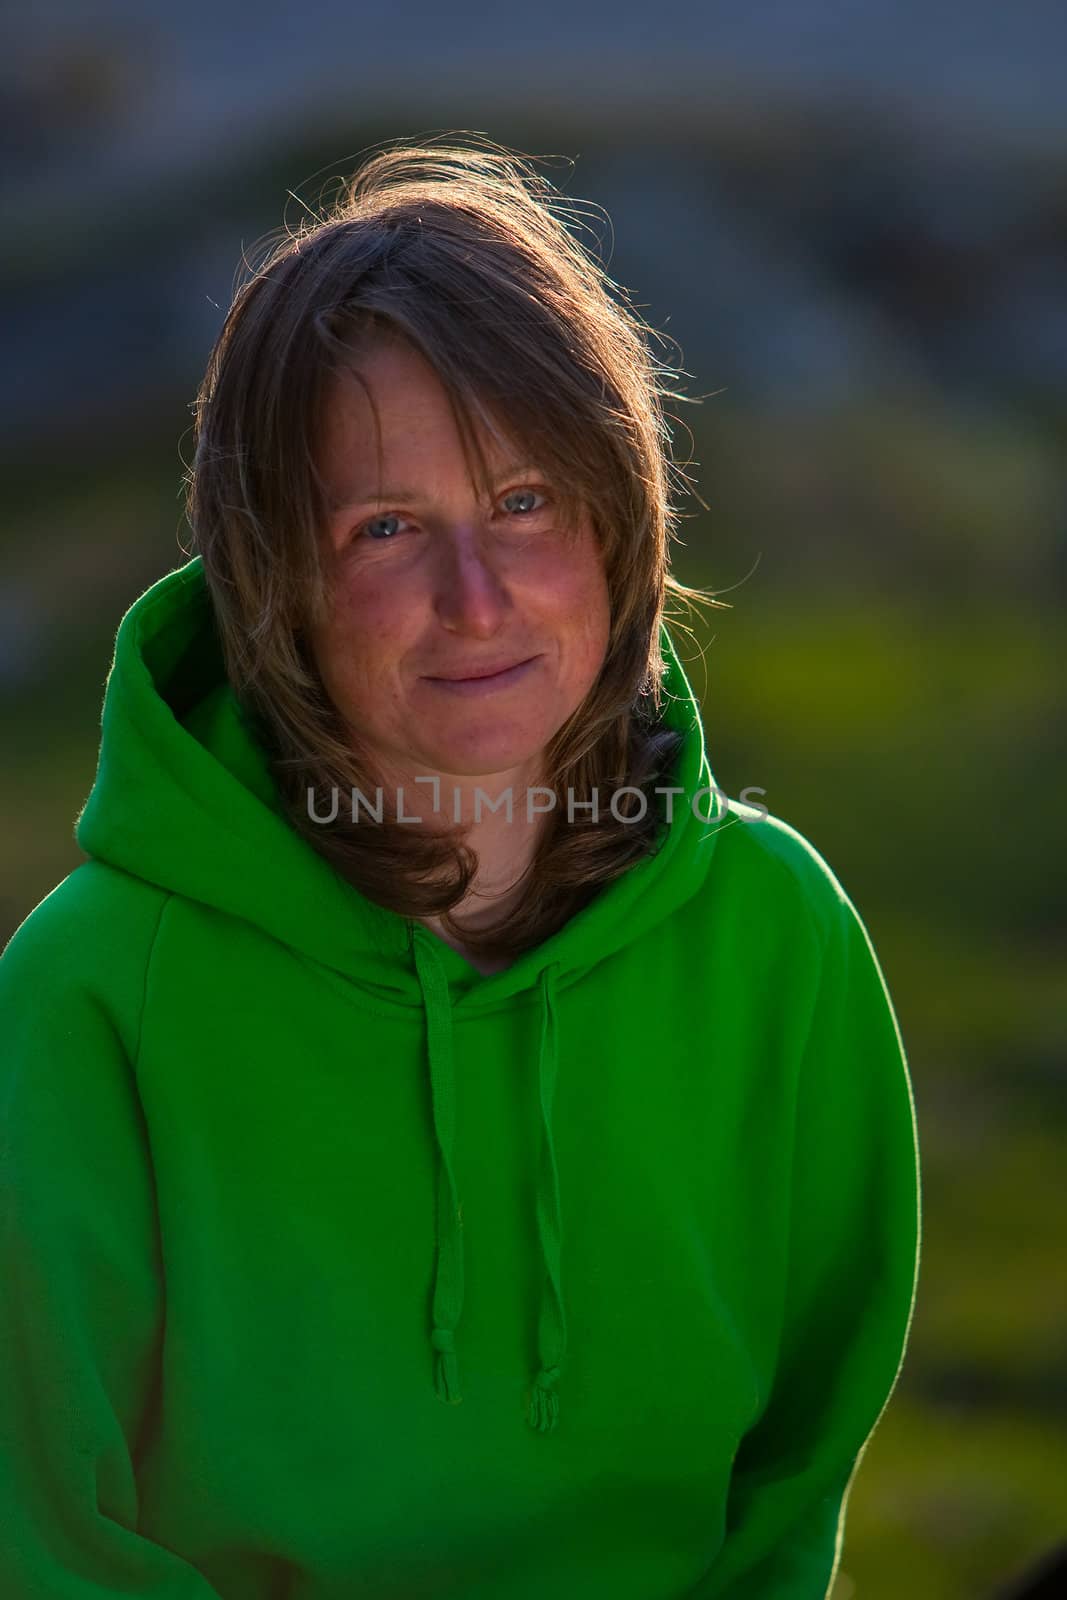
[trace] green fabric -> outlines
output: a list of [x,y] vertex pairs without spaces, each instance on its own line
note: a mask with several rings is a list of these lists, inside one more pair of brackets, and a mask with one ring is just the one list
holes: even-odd
[[698,707],[665,627],[670,724],[684,732],[672,821],[662,816],[658,848],[509,970],[485,978],[426,928],[367,902],[285,823],[266,764],[226,682],[199,560],[158,581],[122,619],[106,693],[99,773],[76,830],[88,859],[31,912],[0,958],[0,1594],[13,1600],[346,1600],[416,1596],[490,1600],[816,1600],[829,1590],[854,1469],[895,1384],[910,1325],[918,1260],[919,1174],[912,1094],[895,1015],[863,921],[824,858],[787,823],[736,802],[688,802],[711,779]]

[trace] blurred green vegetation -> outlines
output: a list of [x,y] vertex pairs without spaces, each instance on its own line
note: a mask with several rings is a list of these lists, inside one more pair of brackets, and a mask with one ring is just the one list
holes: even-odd
[[[894,999],[913,1074],[924,1170],[924,1243],[921,1281],[907,1366],[854,1484],[836,1600],[859,1596],[936,1600],[983,1595],[1063,1533],[1067,1503],[1067,1324],[1062,1231],[1064,970],[1062,925],[1067,749],[1051,737],[1062,698],[1063,468],[1055,443],[1060,418],[985,414],[881,401],[819,415],[750,412],[724,395],[685,410],[705,512],[690,502],[674,567],[683,580],[711,587],[731,605],[695,625],[703,660],[681,641],[705,714],[712,772],[730,795],[757,785],[769,810],[799,828],[825,856],[864,915]],[[178,444],[189,418],[180,403],[154,434],[92,461],[62,460],[48,472],[10,462],[2,479],[11,530],[0,556],[27,617],[30,667],[5,706],[8,771],[0,805],[4,860],[1,940],[78,860],[72,822],[93,781],[102,688],[121,611],[163,571],[183,560]]]
[[692,428],[714,468],[701,487],[711,509],[688,527],[679,574],[716,590],[732,605],[695,628],[704,662],[686,645],[694,685],[703,691],[709,755],[718,783],[733,795],[760,785],[762,803],[799,829],[827,858],[864,915],[894,1000],[913,1076],[923,1167],[924,1235],[919,1291],[906,1366],[853,1487],[836,1600],[907,1593],[915,1600],[984,1595],[1064,1535],[1067,1513],[1067,1278],[1064,1269],[1064,861],[1061,820],[1067,809],[1067,749],[1054,738],[1066,675],[1058,610],[1057,465],[1039,427],[882,410],[765,424],[717,408]]

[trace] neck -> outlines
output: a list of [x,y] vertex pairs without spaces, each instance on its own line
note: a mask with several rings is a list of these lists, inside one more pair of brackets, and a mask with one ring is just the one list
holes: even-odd
[[[523,877],[533,859],[549,815],[539,810],[531,814],[527,803],[528,789],[537,786],[538,774],[531,770],[474,778],[441,777],[438,784],[415,783],[410,775],[383,788],[387,806],[397,815],[423,818],[417,826],[448,826],[458,821],[466,825],[464,839],[478,859],[477,871],[468,892],[451,913],[461,928],[475,932],[494,922],[520,901],[525,885]],[[451,934],[445,935],[438,916],[421,919],[440,937],[471,960],[467,952]],[[498,970],[509,962],[494,963],[481,957],[471,962],[483,971]],[[533,804],[542,806],[548,797],[534,793]]]

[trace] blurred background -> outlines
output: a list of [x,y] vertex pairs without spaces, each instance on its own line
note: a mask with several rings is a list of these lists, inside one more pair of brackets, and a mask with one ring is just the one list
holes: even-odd
[[470,129],[532,156],[562,192],[587,201],[587,237],[687,374],[674,439],[704,502],[687,499],[675,570],[730,603],[696,628],[703,659],[682,640],[705,711],[712,770],[731,796],[750,785],[823,853],[861,910],[881,958],[910,1056],[924,1161],[925,1249],[909,1361],[855,1484],[835,1600],[1000,1596],[1067,1533],[1067,1300],[1064,1265],[1064,818],[1067,796],[1061,617],[1067,573],[1067,15],[1059,0],[1003,6],[964,0],[637,5],[548,1],[512,18],[466,0],[398,7],[141,0],[73,0],[24,11],[1,36],[4,232],[0,405],[0,695],[5,773],[0,804],[0,942],[79,860],[72,823],[93,781],[103,687],[119,616],[147,585],[185,559],[180,487],[195,388],[228,304],[242,254],[382,141]]

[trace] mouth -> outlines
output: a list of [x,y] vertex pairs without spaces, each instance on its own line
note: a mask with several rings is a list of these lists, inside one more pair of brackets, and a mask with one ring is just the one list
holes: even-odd
[[427,677],[425,681],[447,691],[477,692],[506,687],[517,681],[540,657],[534,656],[511,664],[485,669],[479,668],[464,676]]

